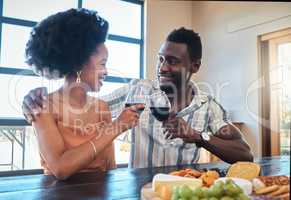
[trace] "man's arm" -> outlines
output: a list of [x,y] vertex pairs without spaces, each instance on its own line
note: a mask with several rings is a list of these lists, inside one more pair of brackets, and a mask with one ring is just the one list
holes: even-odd
[[213,98],[209,103],[209,122],[208,126],[213,134],[210,138],[209,142],[205,141],[202,142],[203,147],[223,160],[230,163],[233,163],[237,161],[253,161],[253,156],[251,152],[250,148],[243,138],[241,131],[232,124],[225,111],[221,105]]
[[174,138],[180,138],[189,143],[196,143],[197,145],[206,149],[224,161],[229,163],[233,163],[239,161],[253,161],[253,156],[250,150],[249,145],[245,142],[239,129],[232,125],[225,115],[225,111],[223,109],[219,104],[214,101],[212,101],[209,106],[209,121],[208,127],[213,133],[210,137],[210,141],[204,141],[201,136],[201,133],[195,130],[186,122],[181,118],[173,118],[163,124],[168,127],[169,137]]
[[181,118],[172,119],[165,123],[165,126],[170,126],[174,128],[167,128],[170,139],[179,138],[183,139],[186,143],[196,143],[198,147],[203,147],[224,161],[230,163],[234,163],[238,161],[253,161],[253,156],[250,151],[250,147],[248,145],[243,139],[239,130],[231,124],[226,125],[220,128],[215,134],[210,136],[210,141],[204,141],[201,137],[201,133],[193,129]]
[[215,134],[210,136],[210,140],[209,141],[205,141],[200,139],[198,139],[198,143],[203,147],[224,161],[230,163],[234,163],[238,161],[253,161],[253,156],[250,150],[250,148],[248,144],[244,141],[239,130],[234,126],[232,124],[228,124],[228,125],[221,127]]
[[124,107],[124,103],[129,90],[131,86],[131,83],[129,83],[120,88],[117,89],[110,93],[109,94],[98,97],[100,99],[104,101],[108,104],[110,112],[111,112],[113,118],[117,117],[120,113]]
[[[47,98],[48,93],[46,87],[41,87],[29,91],[29,92],[24,98],[22,104],[22,108],[23,114],[28,122],[28,123],[32,123],[43,108],[44,102]],[[124,107],[124,102],[131,86],[131,85],[135,84],[140,80],[136,79],[134,79],[129,83],[122,87],[115,90],[109,94],[103,96],[97,97],[100,99],[104,101],[109,105],[109,109],[112,114],[112,117],[115,118],[119,115]]]

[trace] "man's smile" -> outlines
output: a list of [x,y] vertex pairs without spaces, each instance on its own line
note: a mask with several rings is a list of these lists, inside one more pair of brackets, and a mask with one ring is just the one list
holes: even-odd
[[174,78],[175,77],[171,74],[159,74],[158,76],[160,81],[172,81]]

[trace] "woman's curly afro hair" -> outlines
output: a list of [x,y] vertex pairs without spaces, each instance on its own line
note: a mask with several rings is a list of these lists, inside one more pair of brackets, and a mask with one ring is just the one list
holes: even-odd
[[52,15],[42,21],[34,27],[30,34],[30,38],[26,45],[26,61],[29,65],[34,66],[36,71],[43,71],[44,68],[48,68],[51,73],[55,70],[59,71],[60,78],[68,74],[81,70],[83,65],[87,62],[89,58],[96,50],[96,45],[99,44],[104,43],[107,37],[108,29],[108,22],[96,14],[98,12],[85,9],[69,9],[69,10]]

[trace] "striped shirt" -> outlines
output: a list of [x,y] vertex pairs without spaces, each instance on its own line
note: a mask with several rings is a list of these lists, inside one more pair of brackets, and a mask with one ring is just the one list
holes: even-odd
[[[129,166],[131,167],[138,168],[173,165],[188,164],[194,163],[198,161],[200,152],[200,148],[194,143],[186,143],[181,139],[175,139],[174,145],[166,146],[163,132],[162,123],[156,119],[151,113],[150,109],[146,107],[142,113],[138,124],[135,128],[131,129],[131,136],[132,146],[131,148]],[[230,122],[224,109],[214,98],[200,91],[194,82],[191,82],[194,94],[195,94],[190,105],[185,108],[178,113],[177,116],[182,118],[195,130],[199,132],[207,132],[210,134],[215,134],[221,127],[226,125]],[[139,80],[134,80],[129,84],[116,90],[110,94],[102,97],[102,99],[108,102],[110,110],[111,110],[113,117],[117,117],[124,107],[126,97],[131,86],[139,83]]]

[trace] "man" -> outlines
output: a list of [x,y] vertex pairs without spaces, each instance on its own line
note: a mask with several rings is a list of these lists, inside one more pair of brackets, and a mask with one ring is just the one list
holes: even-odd
[[[197,162],[199,158],[200,147],[203,147],[228,163],[233,163],[237,161],[252,161],[253,157],[251,153],[248,145],[243,139],[239,130],[231,124],[222,106],[217,103],[215,99],[202,93],[190,78],[193,74],[197,73],[201,65],[202,49],[201,41],[199,35],[193,31],[181,28],[171,32],[161,47],[158,54],[157,69],[157,79],[161,90],[165,92],[171,104],[170,118],[163,122],[156,120],[149,109],[145,109],[141,115],[139,125],[132,130],[132,145],[129,165],[136,168],[143,167],[161,166],[170,165],[189,164]],[[116,115],[124,105],[125,98],[132,84],[139,84],[144,81],[134,80],[128,85],[115,91],[111,94],[105,97],[111,109],[112,113]],[[30,108],[24,112],[27,117],[32,119],[33,115],[29,115],[29,110],[34,110],[43,103],[40,103],[45,89],[36,89],[28,94],[24,100],[24,108]],[[172,141],[172,145],[165,145],[165,133],[167,138]]]

